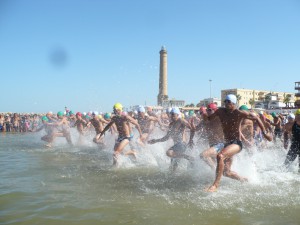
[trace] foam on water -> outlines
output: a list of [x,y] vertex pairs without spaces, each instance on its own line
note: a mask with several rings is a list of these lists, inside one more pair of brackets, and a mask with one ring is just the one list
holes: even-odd
[[[249,178],[249,183],[242,183],[222,176],[220,188],[217,193],[207,193],[202,191],[212,183],[216,174],[198,157],[205,147],[205,143],[188,150],[189,154],[197,158],[194,167],[184,159],[180,160],[178,170],[174,173],[169,172],[170,160],[165,153],[168,148],[174,144],[170,141],[148,146],[137,150],[137,161],[121,154],[119,168],[111,168],[114,140],[109,134],[105,136],[107,147],[102,149],[92,142],[93,133],[89,134],[81,144],[77,144],[78,136],[77,132],[72,129],[72,138],[75,146],[69,146],[64,138],[57,138],[52,149],[45,148],[40,138],[43,133],[7,135],[0,137],[4,144],[0,146],[1,160],[1,172],[2,182],[0,188],[1,200],[28,216],[28,196],[33,197],[29,210],[38,211],[42,218],[52,217],[55,213],[64,221],[79,219],[77,208],[83,210],[83,218],[94,220],[101,218],[109,224],[114,224],[111,219],[116,211],[126,215],[133,212],[127,211],[128,206],[140,213],[134,215],[142,225],[145,220],[149,225],[149,219],[157,217],[166,221],[173,221],[171,224],[183,224],[182,220],[175,221],[169,218],[187,212],[193,217],[216,221],[220,217],[233,218],[237,216],[245,220],[244,224],[254,224],[260,221],[265,221],[261,215],[270,215],[276,211],[272,225],[280,221],[279,217],[291,216],[299,219],[298,213],[300,206],[300,177],[297,171],[297,160],[293,163],[288,171],[282,170],[281,166],[285,160],[286,152],[278,142],[275,146],[272,142],[262,151],[254,151],[253,155],[249,155],[245,149],[234,158],[232,169],[241,175]],[[61,208],[67,208],[75,214],[59,214]],[[98,210],[105,211],[105,216],[97,214]],[[10,208],[6,208],[3,212],[11,214]],[[144,208],[147,213],[140,210]]]

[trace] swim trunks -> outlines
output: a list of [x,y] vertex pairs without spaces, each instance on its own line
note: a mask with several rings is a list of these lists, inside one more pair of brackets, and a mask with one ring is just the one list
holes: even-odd
[[224,147],[224,143],[220,142],[220,143],[210,145],[210,147],[213,147],[216,151],[218,154]]
[[236,144],[240,146],[240,150],[242,150],[243,146],[241,141],[239,140],[231,140],[233,141],[228,141],[230,142],[225,143],[224,148],[232,144]]

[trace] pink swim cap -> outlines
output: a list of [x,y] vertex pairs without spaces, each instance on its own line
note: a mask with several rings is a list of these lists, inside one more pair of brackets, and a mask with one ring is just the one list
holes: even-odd
[[209,105],[208,103],[207,109],[217,110],[218,108],[216,104],[214,103],[210,103]]

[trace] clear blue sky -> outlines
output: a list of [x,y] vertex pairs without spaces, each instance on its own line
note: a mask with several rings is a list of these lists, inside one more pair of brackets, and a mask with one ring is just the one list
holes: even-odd
[[104,0],[53,0],[49,1],[27,0],[0,0],[0,80],[1,84],[0,111],[23,112],[40,112],[64,110],[65,105],[75,111],[111,111],[114,103],[120,102],[125,106],[141,104],[155,105],[157,100],[159,73],[159,52],[162,45],[166,46],[168,53],[168,97],[196,104],[201,99],[209,97],[210,93],[209,78],[211,83],[213,97],[220,97],[221,89],[240,88],[288,92],[295,92],[293,83],[300,80],[300,0],[198,0],[190,1],[164,0]]

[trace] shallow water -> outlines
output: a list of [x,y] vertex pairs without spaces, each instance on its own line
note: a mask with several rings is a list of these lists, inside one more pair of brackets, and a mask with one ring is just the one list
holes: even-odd
[[[121,165],[116,169],[112,168],[112,142],[109,142],[107,149],[101,150],[90,141],[92,136],[82,146],[69,147],[63,139],[57,139],[52,149],[45,148],[40,138],[42,134],[38,133],[18,134],[1,134],[0,135],[0,224],[155,224],[185,225],[192,224],[300,224],[300,176],[297,172],[297,166],[295,161],[288,172],[280,170],[286,154],[279,144],[276,148],[270,144],[268,149],[262,152],[257,152],[251,157],[244,151],[235,158],[232,169],[249,178],[249,183],[242,183],[226,178],[222,178],[220,189],[215,193],[207,193],[202,190],[214,180],[214,173],[199,159],[193,168],[185,160],[181,161],[178,171],[174,174],[169,173],[168,169],[170,161],[165,155],[165,149],[173,144],[169,142],[150,146],[138,154],[137,163],[126,157],[120,157]],[[191,154],[197,156],[202,149],[192,149]],[[73,137],[75,141],[77,137],[75,133]]]

